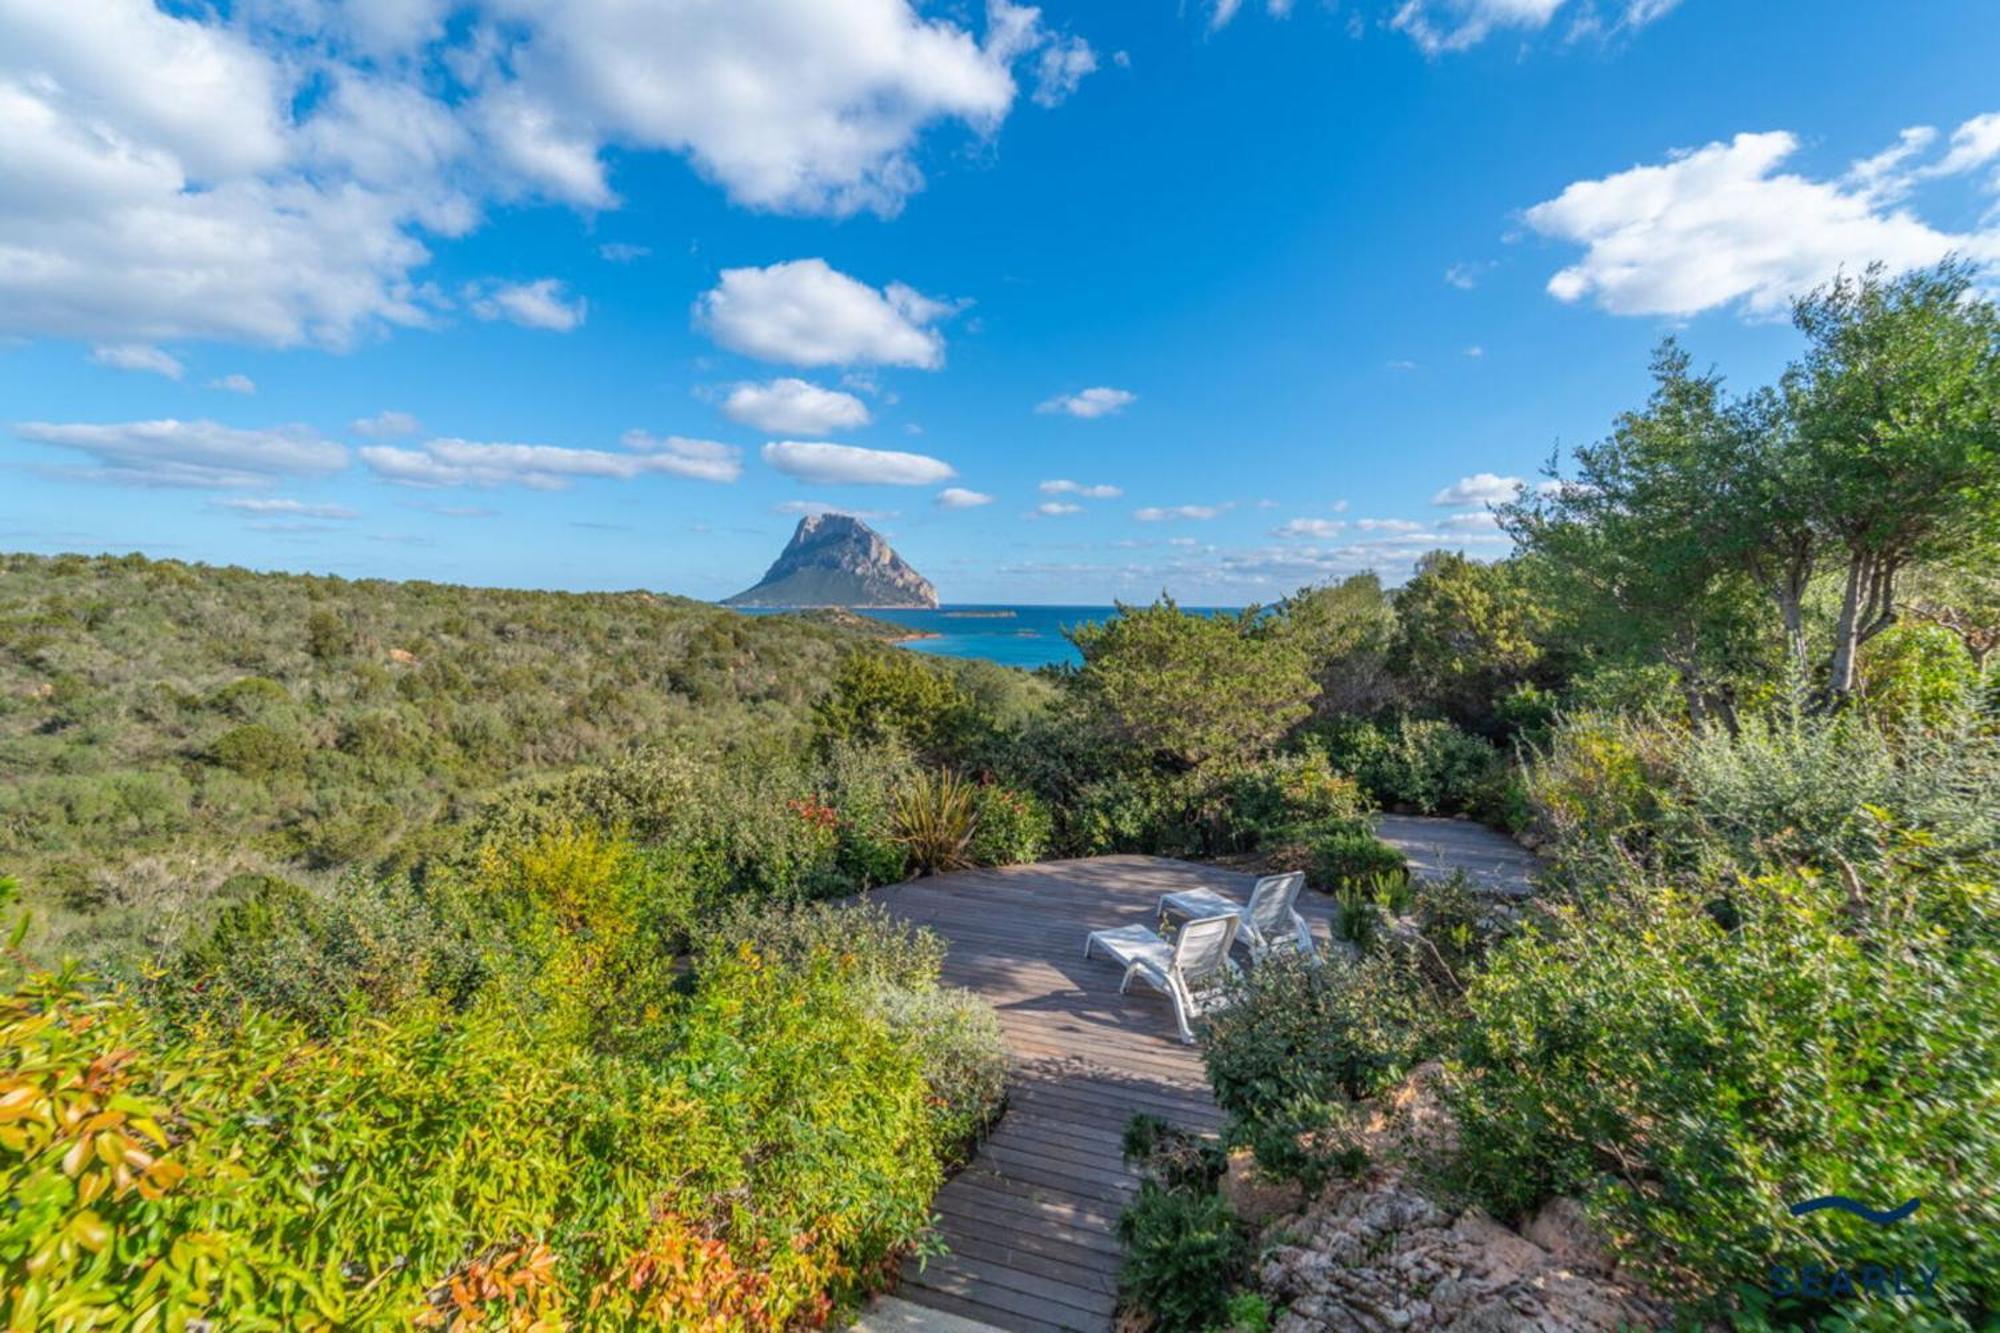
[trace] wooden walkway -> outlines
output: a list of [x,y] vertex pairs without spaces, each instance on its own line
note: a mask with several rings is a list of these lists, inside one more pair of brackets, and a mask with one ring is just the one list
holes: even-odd
[[[1121,1160],[1121,1136],[1134,1112],[1149,1112],[1203,1131],[1221,1127],[1197,1050],[1177,1041],[1170,1002],[1138,982],[1125,997],[1117,993],[1122,970],[1108,960],[1081,957],[1090,929],[1153,921],[1160,894],[1203,885],[1245,896],[1252,879],[1216,868],[1152,857],[1116,856],[952,874],[876,890],[868,896],[910,922],[935,928],[949,943],[944,980],[976,991],[996,1008],[1015,1062],[1008,1110],[972,1161],[934,1200],[948,1254],[907,1265],[899,1297],[915,1305],[1026,1333],[1111,1328],[1121,1253],[1114,1226],[1139,1182]],[[1307,893],[1299,904],[1320,937],[1327,935],[1325,898]]]

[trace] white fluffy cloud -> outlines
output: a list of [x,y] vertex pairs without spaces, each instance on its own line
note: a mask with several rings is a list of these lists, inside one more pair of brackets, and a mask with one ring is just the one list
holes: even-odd
[[[924,181],[912,151],[927,125],[957,120],[981,135],[997,129],[1016,96],[1012,65],[1053,46],[1066,53],[1075,43],[1049,31],[1034,8],[990,0],[983,38],[942,18],[925,18],[906,0],[741,0],[722,6],[699,0],[665,0],[642,6],[619,0],[515,0],[506,7],[528,36],[504,55],[517,78],[482,97],[481,111],[501,153],[548,192],[591,207],[613,198],[598,151],[605,143],[683,153],[741,204],[784,211],[843,214],[860,210],[893,213]],[[1037,73],[1050,98],[1082,76],[1080,55],[1058,54],[1056,71]]]
[[257,385],[250,376],[240,373],[231,373],[209,380],[209,387],[215,389],[247,396],[256,394]]
[[1442,507],[1463,508],[1474,505],[1506,503],[1515,499],[1524,484],[1522,478],[1483,472],[1464,477],[1435,493],[1431,498],[1431,504]]
[[1145,507],[1134,511],[1133,517],[1142,522],[1156,522],[1178,520],[1210,520],[1234,507],[1232,502],[1219,504],[1187,504],[1165,507]]
[[1037,505],[1034,511],[1036,515],[1047,517],[1059,517],[1083,513],[1083,506],[1074,503],[1053,501],[1046,501]]
[[101,344],[93,348],[90,359],[96,364],[123,371],[153,373],[177,380],[183,377],[184,366],[177,358],[159,348],[146,344]]
[[229,427],[209,420],[186,421],[162,419],[122,423],[20,423],[13,432],[24,441],[80,453],[91,461],[80,473],[86,479],[146,485],[223,489],[268,485],[283,477],[321,475],[341,470],[348,460],[344,446],[323,439],[302,425],[258,430]]
[[947,509],[968,509],[987,505],[993,501],[994,496],[960,487],[948,487],[938,492],[934,502],[940,507]]
[[742,383],[733,387],[722,404],[722,411],[733,420],[773,433],[819,435],[854,429],[868,424],[871,418],[866,404],[853,394],[828,389],[798,378],[786,377],[763,383]]
[[950,465],[931,456],[827,443],[782,441],[766,443],[761,452],[764,461],[779,472],[810,483],[834,485],[849,484],[922,486],[948,480],[957,475]]
[[1964,234],[1937,229],[1897,202],[1923,181],[1973,170],[2000,155],[2000,118],[1981,116],[1960,127],[1943,158],[1926,166],[1914,160],[1936,137],[1925,130],[1906,131],[1893,148],[1864,160],[1840,179],[1817,179],[1779,169],[1798,150],[1798,138],[1785,131],[1750,133],[1671,155],[1667,161],[1571,184],[1558,196],[1525,211],[1526,222],[1540,234],[1584,247],[1583,257],[1550,278],[1547,290],[1566,303],[1589,297],[1614,314],[1684,316],[1732,304],[1754,319],[1781,316],[1792,299],[1840,272],[1880,261],[1895,272],[1935,262],[1953,250],[1984,260],[2000,259],[2000,225]]
[[467,293],[471,309],[476,316],[487,321],[504,320],[524,327],[559,332],[572,331],[583,324],[587,315],[587,303],[582,297],[570,298],[563,282],[552,277],[522,283],[496,283],[477,286]]
[[542,490],[563,489],[576,480],[592,478],[626,480],[649,474],[666,474],[713,482],[734,482],[741,474],[740,452],[727,444],[676,437],[657,438],[634,430],[621,438],[628,452],[510,443],[485,443],[452,438],[432,439],[415,448],[366,446],[357,451],[364,463],[386,481],[425,487],[519,485]]
[[240,513],[261,517],[281,516],[305,519],[323,519],[346,520],[359,518],[358,512],[345,506],[326,503],[310,503],[288,498],[243,497],[220,500],[213,502],[219,507]]
[[1065,479],[1044,480],[1037,486],[1041,493],[1050,495],[1071,494],[1084,498],[1097,499],[1117,498],[1123,494],[1122,488],[1108,484],[1085,484]]
[[351,423],[351,428],[355,433],[372,438],[390,438],[414,434],[420,429],[421,423],[413,414],[397,410],[386,410],[372,417],[357,419]]
[[1017,68],[1033,79],[1035,100],[1053,104],[1096,64],[1087,42],[1051,30],[1034,8],[990,0],[983,25],[922,13],[907,0],[658,0],[639,6],[620,0],[267,0],[230,7],[158,6],[150,0],[0,0],[0,336],[63,336],[110,342],[211,338],[279,345],[344,345],[381,327],[434,324],[440,302],[422,281],[430,237],[464,235],[493,202],[542,197],[600,210],[617,205],[606,150],[683,154],[741,205],[802,213],[894,212],[924,182],[916,153],[927,130],[952,122],[990,136],[1018,99]]
[[1060,413],[1084,419],[1092,419],[1116,413],[1136,400],[1137,394],[1123,389],[1100,386],[1053,397],[1038,405],[1036,411],[1040,413]]
[[803,366],[894,365],[933,369],[943,364],[944,340],[933,326],[955,308],[895,282],[880,291],[829,266],[823,259],[811,258],[755,267],[724,269],[717,286],[696,301],[694,322],[723,347],[760,360]]

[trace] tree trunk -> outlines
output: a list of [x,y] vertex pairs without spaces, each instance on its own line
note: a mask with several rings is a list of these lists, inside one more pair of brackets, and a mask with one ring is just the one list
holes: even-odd
[[1856,693],[1858,674],[1858,654],[1860,647],[1895,622],[1893,597],[1894,579],[1901,563],[1882,554],[1861,552],[1850,557],[1828,672],[1827,702],[1830,709],[1842,708]]

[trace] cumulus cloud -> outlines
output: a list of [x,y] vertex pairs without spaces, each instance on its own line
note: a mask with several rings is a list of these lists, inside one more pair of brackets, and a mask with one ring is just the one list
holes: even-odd
[[1524,484],[1522,478],[1483,472],[1464,477],[1435,493],[1431,498],[1431,504],[1442,507],[1462,508],[1474,505],[1507,503],[1515,499]]
[[240,513],[262,517],[283,516],[306,519],[348,520],[358,518],[360,513],[350,508],[336,504],[310,503],[288,498],[243,497],[220,500],[213,502],[219,507]]
[[1411,537],[1425,533],[1425,524],[1411,520],[1388,518],[1363,518],[1355,521],[1354,527],[1363,532],[1386,534],[1399,537]]
[[151,373],[178,380],[183,376],[184,366],[178,359],[161,349],[150,345],[127,343],[123,344],[100,344],[92,349],[91,360],[96,364],[123,371]]
[[245,488],[271,484],[283,477],[320,475],[340,470],[348,461],[344,446],[324,440],[304,425],[242,430],[207,420],[187,421],[162,419],[121,423],[18,423],[13,429],[18,439],[85,455],[91,463],[79,472],[86,479],[145,485],[222,489]]
[[488,321],[504,320],[524,327],[567,333],[582,325],[587,315],[587,303],[582,297],[570,298],[562,281],[552,278],[542,278],[531,282],[476,285],[467,293],[472,311],[480,319]]
[[992,495],[960,487],[948,487],[938,492],[934,502],[940,507],[947,509],[968,509],[986,505],[994,501]]
[[1035,508],[1034,513],[1046,517],[1058,517],[1083,513],[1083,506],[1074,503],[1051,501],[1039,503]]
[[723,270],[718,285],[695,302],[694,322],[720,345],[755,359],[802,366],[895,365],[934,369],[943,364],[944,339],[932,326],[954,310],[952,305],[926,297],[900,282],[879,290],[830,267],[823,259],[811,258],[770,265]]
[[406,485],[427,487],[519,485],[540,490],[564,489],[578,479],[628,480],[645,475],[663,474],[721,483],[736,481],[741,471],[740,451],[726,444],[678,437],[659,438],[633,430],[622,437],[627,453],[534,444],[476,442],[453,438],[430,439],[418,447],[365,446],[357,452],[365,464],[384,480]]
[[422,424],[410,413],[394,410],[386,410],[374,416],[355,420],[351,424],[351,428],[355,433],[372,438],[390,438],[415,434]]
[[765,383],[742,383],[733,387],[721,406],[724,413],[734,420],[768,432],[819,435],[866,426],[871,418],[867,406],[855,395],[828,389],[798,378],[777,378]]
[[599,256],[609,262],[618,263],[629,263],[645,257],[651,254],[651,248],[645,245],[617,242],[601,244],[598,248]]
[[956,470],[941,460],[926,455],[817,442],[778,441],[765,444],[761,452],[764,461],[777,471],[809,483],[835,485],[849,484],[922,486],[954,478]]
[[1178,520],[1210,520],[1234,507],[1232,502],[1216,505],[1192,504],[1164,507],[1145,507],[1134,511],[1134,518],[1142,522],[1156,522]]
[[617,207],[609,154],[657,151],[683,155],[741,205],[797,213],[893,212],[924,183],[916,152],[928,131],[955,123],[982,139],[995,133],[1020,94],[1017,70],[1045,105],[1061,100],[1096,64],[1087,43],[1052,29],[1033,8],[991,0],[982,23],[920,12],[909,0],[743,0],[720,6],[705,0],[368,0],[342,5],[296,0],[229,6],[159,6],[149,0],[0,0],[0,199],[0,334],[153,342],[192,337],[341,347],[382,328],[434,324],[439,303],[421,278],[432,238],[465,235],[493,204],[546,198],[594,210]]
[[1108,499],[1120,497],[1123,493],[1121,488],[1108,484],[1085,484],[1065,479],[1044,480],[1037,486],[1041,493],[1050,495],[1071,494],[1090,499]]
[[1490,511],[1481,510],[1450,515],[1441,520],[1438,526],[1441,530],[1456,533],[1484,533],[1499,531],[1499,517]]
[[1897,203],[1920,182],[1975,169],[2000,153],[2000,120],[1980,116],[1960,127],[1943,158],[1927,166],[1913,160],[1936,136],[1906,130],[1895,148],[1862,161],[1842,179],[1817,179],[1780,169],[1800,146],[1790,132],[1741,133],[1731,140],[1671,154],[1666,161],[1579,182],[1523,214],[1529,226],[1546,237],[1583,246],[1583,256],[1548,280],[1548,291],[1564,303],[1590,298],[1613,314],[1686,316],[1730,305],[1752,318],[1781,317],[1792,299],[1840,272],[1880,261],[1894,272],[1927,265],[1956,250],[1985,261],[2000,259],[2000,225],[1963,234],[1940,230]]
[[1084,419],[1093,419],[1116,413],[1136,400],[1137,394],[1123,389],[1100,386],[1050,398],[1037,406],[1037,413],[1060,413]]
[[1271,535],[1281,537],[1306,537],[1318,539],[1330,539],[1340,534],[1348,525],[1343,521],[1312,518],[1294,518],[1271,530]]
[[232,373],[209,380],[209,387],[215,389],[247,396],[254,395],[257,389],[256,383],[250,376],[240,373]]
[[[945,19],[925,17],[905,0],[750,0],[719,7],[696,0],[667,0],[639,7],[620,0],[520,0],[511,10],[532,25],[528,41],[507,54],[517,80],[483,100],[500,151],[551,194],[595,208],[612,197],[598,150],[605,143],[682,152],[741,204],[787,212],[892,214],[924,181],[912,150],[926,126],[955,120],[984,135],[998,129],[1017,92],[1012,65],[1065,41],[1043,24],[1037,10],[999,0],[989,3],[983,38]],[[1059,69],[1075,69],[1080,56],[1058,55]],[[1039,73],[1039,85],[1056,97],[1049,73]]]

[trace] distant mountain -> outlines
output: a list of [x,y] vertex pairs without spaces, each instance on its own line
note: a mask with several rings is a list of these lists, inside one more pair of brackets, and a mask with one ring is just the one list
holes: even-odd
[[892,550],[887,541],[860,520],[837,512],[802,517],[787,547],[756,585],[725,600],[725,605],[786,608],[817,607],[933,608],[939,605],[935,588]]

